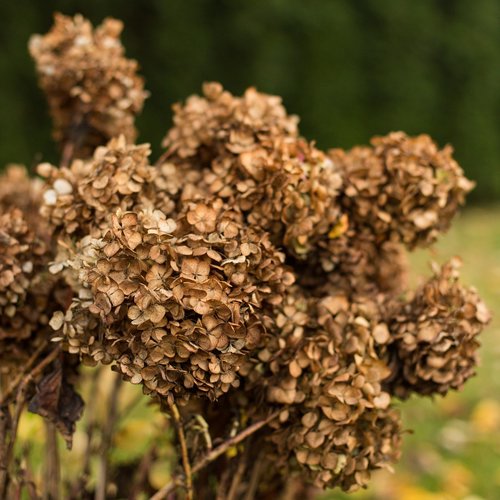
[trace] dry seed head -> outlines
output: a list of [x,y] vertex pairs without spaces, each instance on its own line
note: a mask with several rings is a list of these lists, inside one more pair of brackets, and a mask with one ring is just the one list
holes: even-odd
[[[127,145],[123,135],[96,149],[91,160],[74,160],[69,167],[57,168],[46,163],[38,165],[38,173],[47,179],[46,188],[43,194],[43,202],[42,213],[54,227],[60,228],[64,234],[81,237],[99,228],[113,212],[119,209],[125,211],[135,207],[152,207],[157,198],[155,182],[157,172],[149,163],[150,148],[148,144],[138,145]],[[163,196],[163,203],[168,204],[166,200],[169,196]]]
[[24,170],[17,167],[8,171],[0,177],[1,190],[0,195],[0,365],[2,370],[16,370],[24,363],[51,333],[47,325],[53,308],[62,307],[68,299],[68,288],[47,273],[47,266],[52,257],[50,241],[50,231],[38,214],[40,195],[38,182],[34,181],[30,190],[31,183]]
[[452,149],[449,145],[440,151],[428,135],[409,137],[402,132],[395,132],[383,137],[372,139],[372,147],[358,147],[348,152],[340,150],[331,150],[330,155],[335,164],[344,171],[345,181],[342,204],[354,226],[356,231],[368,228],[377,237],[378,241],[394,241],[401,242],[411,249],[417,246],[427,246],[433,243],[441,233],[448,229],[455,214],[474,184],[465,178],[462,170],[452,156]]
[[137,75],[138,63],[124,56],[124,49],[119,38],[123,26],[120,21],[110,18],[105,19],[101,25],[94,29],[89,21],[79,15],[72,17],[56,14],[53,27],[45,36],[33,35],[29,43],[29,50],[35,61],[41,87],[46,95],[54,125],[54,137],[62,146],[71,141],[75,146],[74,156],[81,158],[90,157],[95,147],[105,144],[109,139],[123,134],[128,142],[133,142],[137,134],[134,124],[135,117],[142,109],[146,95],[143,79]]
[[295,117],[287,115],[279,98],[259,93],[253,88],[247,90],[242,98],[233,96],[218,84],[212,83],[204,87],[205,97],[192,96],[184,106],[174,106],[174,126],[165,137],[164,144],[168,152],[167,159],[186,172],[198,172],[196,181],[186,180],[181,197],[186,200],[216,195],[231,205],[239,207],[246,216],[248,223],[270,233],[275,244],[283,246],[293,255],[303,258],[313,250],[315,245],[337,226],[341,215],[336,199],[342,180],[340,173],[326,155],[298,136]]
[[435,275],[417,292],[412,300],[402,307],[391,323],[391,327],[395,340],[395,358],[392,362],[393,366],[392,390],[396,396],[404,398],[414,392],[425,395],[440,394],[444,395],[451,389],[461,389],[468,378],[474,375],[477,363],[478,335],[490,320],[490,314],[485,305],[480,299],[475,289],[463,287],[458,280],[460,263],[457,259],[453,259],[440,269],[435,267]]
[[293,276],[283,265],[284,256],[276,251],[265,234],[256,233],[243,225],[241,214],[224,206],[220,199],[209,203],[189,203],[176,220],[166,218],[161,211],[117,212],[112,218],[110,227],[102,230],[102,237],[91,240],[81,262],[80,281],[90,292],[92,302],[87,302],[88,311],[105,325],[104,336],[101,342],[81,330],[71,332],[70,344],[99,361],[114,362],[121,373],[134,383],[143,383],[146,392],[163,397],[174,395],[179,400],[186,400],[192,395],[203,395],[213,399],[239,385],[238,370],[244,356],[257,345],[264,330],[260,311],[266,303],[279,301],[286,288],[293,282]]

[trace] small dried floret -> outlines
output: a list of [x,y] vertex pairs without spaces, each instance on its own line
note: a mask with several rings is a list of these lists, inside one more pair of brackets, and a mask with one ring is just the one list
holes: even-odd
[[434,242],[439,234],[447,230],[459,206],[463,204],[466,195],[473,187],[473,183],[465,178],[462,170],[452,156],[452,149],[449,145],[440,151],[428,135],[422,135],[412,138],[401,132],[394,132],[385,137],[373,138],[371,147],[357,147],[350,151],[332,150],[330,155],[335,164],[344,171],[345,187],[343,191],[342,204],[356,230],[368,229],[377,237],[378,241],[400,241],[410,248],[417,246],[426,246]]
[[70,142],[74,147],[74,155],[81,158],[90,157],[95,147],[104,144],[114,137],[123,134],[129,142],[133,142],[137,134],[134,124],[135,117],[142,109],[146,95],[143,79],[137,75],[138,66],[136,61],[124,57],[124,49],[119,38],[124,25],[116,19],[108,18],[95,30],[89,21],[78,15],[72,18],[56,13],[54,25],[46,35],[33,35],[29,43],[30,53],[35,60],[41,88],[45,91],[54,125],[54,137],[62,146]]
[[391,390],[399,397],[408,397],[413,391],[424,395],[440,394],[444,395],[451,389],[461,389],[466,380],[475,374],[475,368],[477,364],[478,335],[490,320],[490,315],[485,305],[479,298],[475,289],[465,287],[459,283],[459,259],[453,259],[441,268],[434,268],[435,275],[416,293],[414,298],[402,307],[391,323],[391,330],[394,336],[394,357],[392,361],[393,375],[390,382]]

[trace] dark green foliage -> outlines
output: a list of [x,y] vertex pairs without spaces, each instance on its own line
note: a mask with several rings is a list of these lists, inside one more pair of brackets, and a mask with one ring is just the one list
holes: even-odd
[[346,147],[365,142],[373,135],[401,129],[410,134],[427,132],[441,144],[452,143],[468,177],[479,181],[473,196],[478,202],[500,196],[500,4],[497,0],[457,1],[362,0],[358,2],[342,0],[157,0],[126,2],[115,0],[45,0],[41,2],[18,0],[1,2],[0,59],[0,166],[12,161],[30,164],[42,159],[56,161],[56,151],[50,140],[50,125],[43,96],[37,88],[34,69],[25,46],[31,33],[44,33],[50,27],[54,10],[69,14],[80,12],[97,24],[104,16],[114,16],[125,21],[124,42],[128,55],[140,61],[147,88],[153,93],[137,123],[141,132],[140,141],[150,141],[157,153],[164,132],[170,125],[170,105],[194,92],[199,93],[202,81],[217,80],[238,95],[249,85],[255,85],[262,91],[282,95],[287,109],[302,116],[301,130],[306,137],[316,137],[321,147]]

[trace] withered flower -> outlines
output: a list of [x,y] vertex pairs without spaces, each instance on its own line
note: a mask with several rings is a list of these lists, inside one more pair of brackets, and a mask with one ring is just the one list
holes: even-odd
[[94,147],[105,144],[111,138],[123,134],[129,142],[133,142],[137,134],[134,124],[135,117],[142,109],[146,95],[143,79],[137,75],[138,63],[124,56],[124,49],[119,38],[124,25],[116,19],[108,18],[95,30],[88,20],[79,15],[72,18],[56,13],[53,27],[45,36],[33,35],[29,43],[29,50],[36,63],[40,86],[46,95],[54,125],[54,137],[63,146],[70,143],[75,147],[74,155],[81,158],[91,157]]
[[[287,459],[284,465],[284,474],[290,474],[299,467],[302,475],[316,486],[323,489],[327,488],[338,487],[347,492],[351,492],[366,487],[373,471],[380,469],[392,470],[392,466],[400,456],[402,426],[398,411],[392,408],[380,410],[366,410],[353,424],[339,425],[322,411],[322,407],[306,412],[297,424],[289,429],[278,431],[272,439]],[[283,457],[277,457],[277,463],[283,462]]]
[[[267,335],[258,355],[247,362],[243,369],[248,389],[265,394],[264,409],[271,404],[282,408],[279,421],[273,423],[267,438],[277,445],[278,453],[273,463],[287,475],[298,471],[316,485],[324,488],[337,486],[349,492],[366,485],[372,470],[389,466],[398,457],[401,427],[397,413],[390,408],[391,396],[383,387],[384,380],[391,374],[384,360],[379,358],[379,352],[384,352],[390,340],[390,332],[382,314],[384,304],[362,296],[352,301],[343,293],[334,293],[318,298],[306,297],[298,286],[293,286],[289,291],[284,302],[274,308],[275,327],[280,333]],[[269,332],[273,325],[267,324]]]
[[50,316],[55,309],[67,306],[68,292],[70,301],[71,293],[64,284],[59,282],[48,273],[47,267],[53,256],[50,240],[51,234],[49,228],[38,214],[41,193],[38,181],[31,181],[22,167],[13,167],[0,177],[0,364],[0,371],[17,370],[34,352],[40,346],[50,338],[52,332],[48,326]]
[[460,263],[458,259],[453,259],[440,269],[434,268],[435,275],[416,293],[414,298],[402,307],[391,323],[391,330],[394,336],[394,350],[392,362],[393,376],[390,384],[395,395],[404,398],[414,392],[425,395],[440,394],[444,395],[451,389],[461,389],[464,383],[474,374],[477,363],[478,335],[490,319],[490,314],[485,305],[480,299],[475,289],[465,287],[459,283],[459,271]]
[[405,249],[400,243],[389,241],[378,243],[370,231],[356,230],[354,226],[349,228],[340,235],[321,240],[318,245],[318,251],[312,255],[302,265],[304,272],[300,273],[298,277],[299,282],[318,297],[333,286],[350,294],[369,294],[384,293],[390,296],[405,291],[408,284],[408,263]]
[[[100,319],[104,331],[99,340],[89,331],[61,324],[73,352],[77,351],[98,361],[113,362],[121,373],[134,383],[143,383],[146,392],[165,397],[174,395],[179,401],[195,394],[216,398],[239,384],[237,372],[244,356],[257,345],[264,330],[261,310],[268,303],[279,301],[286,288],[293,282],[293,276],[283,265],[284,256],[274,249],[265,234],[257,233],[243,226],[241,214],[224,206],[220,199],[211,203],[189,203],[176,220],[168,219],[160,212],[115,212],[108,228],[102,228],[102,238],[88,240],[79,262],[72,264],[80,268],[80,282],[91,298],[88,302],[76,301],[74,308],[88,307],[88,312]],[[66,322],[72,323],[74,312],[70,309]]]
[[[372,141],[372,146],[325,153],[299,135],[297,117],[288,115],[280,98],[249,89],[239,98],[215,83],[204,84],[202,96],[192,96],[174,107],[174,124],[164,139],[165,154],[152,167],[149,144],[135,145],[134,119],[146,97],[135,61],[126,59],[119,39],[122,23],[109,19],[95,30],[85,18],[58,16],[50,33],[31,39],[30,46],[54,120],[55,135],[65,151],[61,170],[44,162],[37,171],[46,181],[43,189],[14,166],[0,185],[0,348],[2,359],[41,336],[61,341],[64,349],[89,364],[111,364],[123,377],[163,403],[190,403],[183,410],[209,408],[226,433],[229,424],[262,420],[272,411],[278,416],[246,442],[248,457],[259,456],[270,467],[263,477],[281,485],[280,473],[323,488],[338,487],[350,492],[366,485],[373,470],[387,467],[398,458],[402,427],[391,397],[406,397],[412,392],[428,395],[458,388],[475,372],[477,336],[490,317],[475,291],[459,285],[455,260],[445,266],[406,302],[401,298],[406,288],[406,250],[431,244],[446,229],[471,186],[447,147],[440,151],[428,136],[409,137],[400,131]],[[42,395],[62,385],[62,375],[56,372],[44,378]],[[39,413],[55,417],[44,396],[34,405]],[[74,418],[58,423],[66,431],[73,430]],[[74,415],[81,407],[74,398]]]
[[186,178],[181,196],[184,200],[205,198],[216,194],[229,204],[240,207],[250,225],[257,226],[271,234],[274,243],[285,248],[296,257],[305,258],[319,241],[339,225],[341,214],[336,198],[342,183],[340,172],[326,155],[298,136],[296,117],[288,116],[279,98],[259,93],[253,88],[248,89],[242,97],[236,97],[223,90],[220,84],[212,83],[204,85],[204,97],[191,96],[184,106],[174,105],[174,126],[165,137],[164,145],[167,149],[166,164],[175,164],[182,171],[191,172],[191,178]]
[[452,156],[452,149],[449,145],[440,151],[428,135],[409,137],[402,132],[395,132],[386,136],[372,139],[372,147],[357,147],[348,152],[340,150],[331,150],[330,156],[335,164],[344,171],[345,183],[342,200],[342,206],[348,213],[357,230],[368,229],[376,236],[378,241],[396,241],[404,243],[410,249],[416,246],[427,246],[435,241],[439,234],[447,230],[460,205],[464,203],[465,196],[475,185],[465,177],[462,170]]
[[150,148],[148,144],[138,145],[127,145],[125,137],[121,136],[96,149],[91,160],[74,160],[69,167],[58,168],[47,163],[40,164],[37,169],[39,174],[47,179],[43,199],[42,213],[54,227],[62,229],[63,234],[74,235],[81,237],[91,232],[105,222],[109,215],[118,209],[125,211],[137,206],[152,207],[156,199],[156,188],[154,183],[157,173],[149,164]]

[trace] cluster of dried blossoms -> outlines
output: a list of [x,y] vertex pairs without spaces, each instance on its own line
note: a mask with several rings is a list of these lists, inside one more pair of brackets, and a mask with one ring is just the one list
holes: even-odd
[[[30,198],[0,191],[1,220],[0,293],[2,353],[35,349],[38,337],[61,341],[66,350],[88,364],[110,363],[123,377],[167,405],[183,403],[186,419],[192,408],[209,408],[207,420],[250,422],[277,416],[247,444],[267,463],[271,482],[294,474],[322,488],[338,486],[349,492],[366,485],[372,470],[389,467],[398,457],[402,426],[391,398],[445,393],[458,388],[475,372],[478,335],[490,317],[476,292],[459,284],[456,259],[445,265],[416,293],[405,293],[406,251],[432,244],[447,228],[472,185],[453,158],[449,147],[440,151],[427,135],[411,138],[400,132],[372,140],[372,146],[324,153],[298,135],[297,118],[287,114],[279,98],[248,89],[242,97],[235,97],[216,83],[205,84],[202,94],[174,107],[174,125],[164,138],[165,153],[152,165],[149,145],[134,145],[134,116],[140,109],[145,96],[135,63],[124,58],[118,36],[122,24],[110,19],[94,31],[84,18],[57,16],[54,30],[30,43],[55,122],[57,140],[71,147],[72,161],[58,168],[46,163],[37,166],[45,186]],[[53,301],[54,283],[71,292],[71,304]],[[15,181],[18,171],[7,172],[18,190],[32,189],[39,181]]]
[[51,330],[48,324],[52,314],[58,309],[68,306],[72,298],[67,286],[48,272],[49,262],[55,257],[51,241],[51,228],[39,214],[41,202],[42,187],[41,182],[29,179],[27,172],[22,166],[10,166],[0,178],[0,372],[6,373],[27,361],[38,348],[43,349],[51,335]]
[[120,21],[108,18],[95,31],[89,21],[78,15],[72,18],[57,13],[54,26],[46,36],[35,35],[30,39],[29,50],[36,63],[40,84],[46,94],[54,127],[54,138],[63,145],[71,144],[78,156],[92,153],[95,147],[122,133],[130,142],[136,138],[136,130],[134,124],[135,117],[142,109],[146,96],[143,79],[137,75],[137,62],[124,57],[124,49],[119,38],[123,26]]

